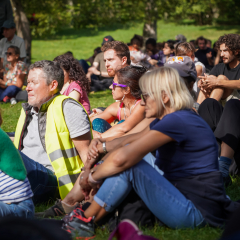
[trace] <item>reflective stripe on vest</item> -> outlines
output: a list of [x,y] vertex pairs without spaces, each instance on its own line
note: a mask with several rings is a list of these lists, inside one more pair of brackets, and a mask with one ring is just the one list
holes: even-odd
[[[65,121],[63,113],[63,101],[69,98],[69,97],[62,95],[57,95],[52,101],[48,108],[47,112],[46,123],[45,144],[47,153],[58,180],[59,191],[60,193],[61,199],[64,199],[65,197],[73,187],[75,182],[81,171],[81,168],[84,166],[72,141],[67,127]],[[21,116],[18,123],[16,131],[17,135],[14,142],[16,147],[18,147],[21,133],[25,120],[26,116],[24,111],[22,110]],[[89,117],[88,118],[90,123],[91,133],[92,135],[92,128],[91,123]],[[24,113],[24,117],[23,118],[22,113]],[[86,110],[83,108],[87,114]]]

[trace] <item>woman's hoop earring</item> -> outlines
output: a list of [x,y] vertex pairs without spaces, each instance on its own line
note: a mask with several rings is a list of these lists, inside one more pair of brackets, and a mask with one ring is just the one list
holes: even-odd
[[123,101],[125,97],[125,93],[123,97],[121,100],[122,101]]

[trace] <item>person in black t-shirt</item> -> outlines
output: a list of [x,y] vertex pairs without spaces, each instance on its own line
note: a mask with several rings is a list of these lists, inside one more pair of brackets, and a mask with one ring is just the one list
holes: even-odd
[[201,79],[198,86],[201,90],[199,94],[197,102],[200,104],[207,98],[213,98],[218,101],[223,100],[227,101],[233,98],[238,99],[240,98],[240,94],[236,91],[240,88],[240,36],[236,34],[229,34],[220,37],[217,42],[217,48],[220,49],[221,59],[222,57],[223,62],[216,65],[210,72],[209,76],[205,75],[206,76],[200,76]]
[[211,70],[214,65],[213,59],[214,53],[213,49],[208,47],[207,46],[207,39],[201,36],[196,40],[196,44],[198,47],[199,48],[198,51],[195,52],[195,57],[197,57],[200,62],[204,64],[207,69]]

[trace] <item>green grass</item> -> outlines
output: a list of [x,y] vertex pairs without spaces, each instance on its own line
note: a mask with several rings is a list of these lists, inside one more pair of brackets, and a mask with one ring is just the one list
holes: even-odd
[[[55,35],[43,40],[32,40],[32,62],[45,59],[49,60],[53,60],[55,57],[68,51],[72,51],[76,59],[85,59],[92,56],[94,48],[102,46],[101,45],[103,37],[110,34],[114,39],[126,42],[130,42],[130,40],[134,34],[142,35],[143,28],[143,24],[137,22],[126,25],[128,26],[119,25],[115,25],[111,27],[99,28],[98,30],[90,29],[83,29],[79,30],[71,29],[67,29],[60,31]],[[202,35],[207,38],[216,41],[221,35],[229,33],[240,33],[240,26],[205,26],[183,25],[179,25],[172,23],[165,23],[159,20],[158,24],[157,33],[159,42],[168,40],[169,39],[174,39],[177,34],[182,34],[186,36],[188,40],[196,39],[197,37]]]

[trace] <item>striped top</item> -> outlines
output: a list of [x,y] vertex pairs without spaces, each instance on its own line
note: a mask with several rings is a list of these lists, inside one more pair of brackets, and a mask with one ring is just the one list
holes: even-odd
[[22,181],[18,180],[11,177],[0,170],[0,201],[7,203],[20,202],[25,200],[28,199],[33,196],[33,192],[32,192],[30,184],[27,177],[24,181]]

